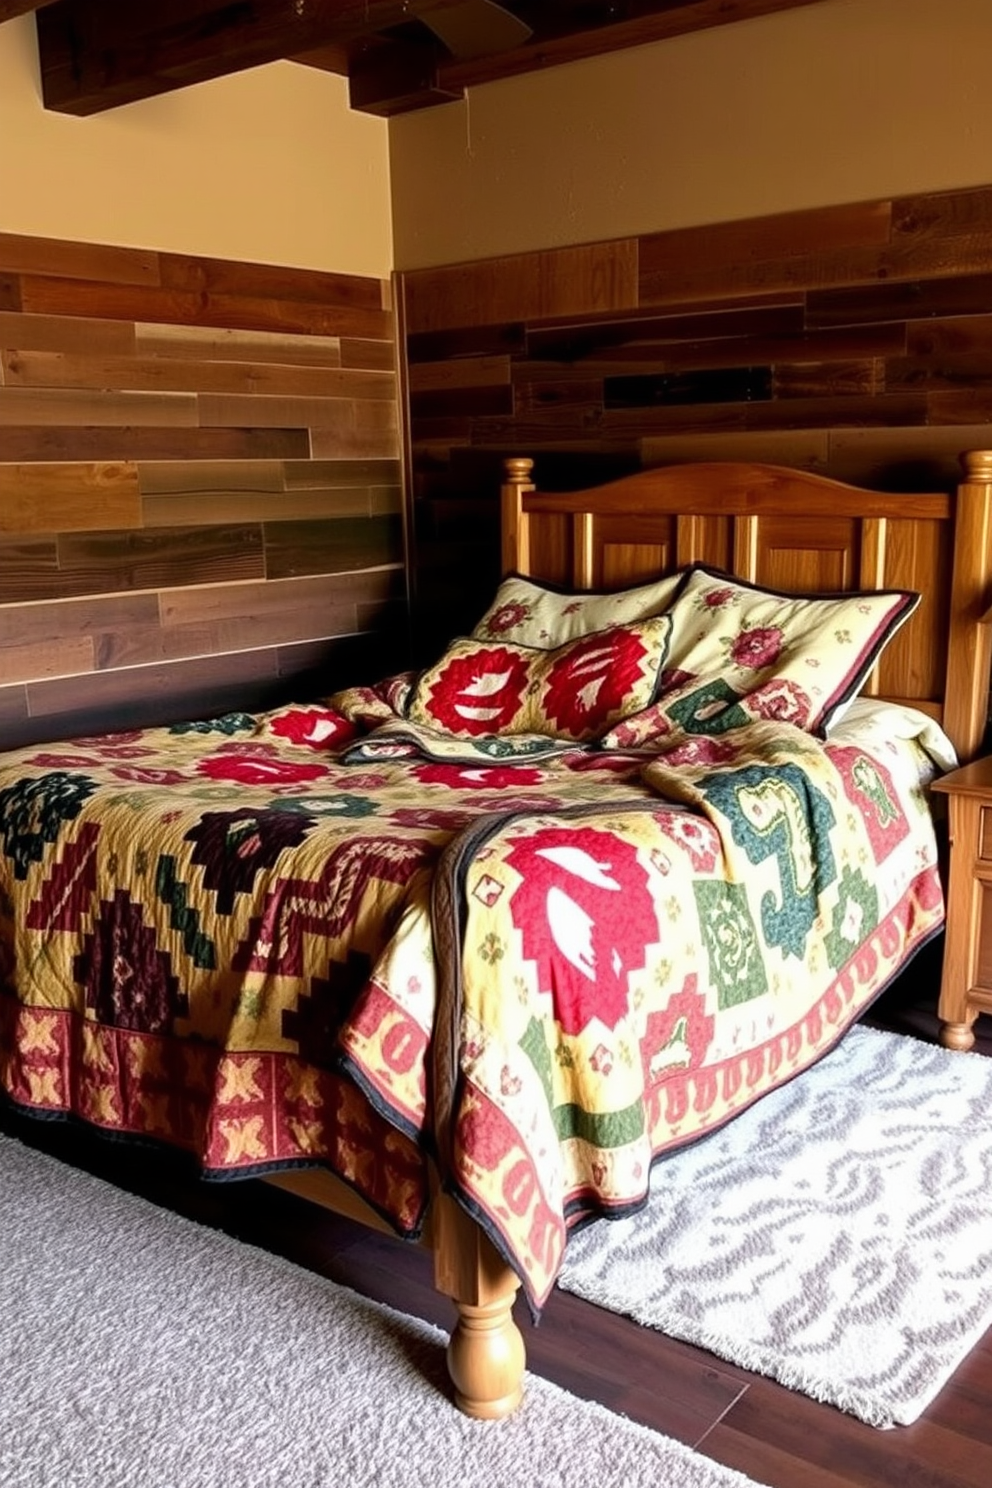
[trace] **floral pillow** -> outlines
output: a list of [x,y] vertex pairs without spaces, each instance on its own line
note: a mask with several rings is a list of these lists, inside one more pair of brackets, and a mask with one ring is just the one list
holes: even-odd
[[632,624],[657,615],[669,606],[685,577],[685,572],[681,571],[645,585],[612,593],[594,592],[562,592],[521,576],[510,576],[501,583],[492,604],[471,632],[473,638],[502,641],[544,649],[554,648],[568,641],[612,626]]
[[715,737],[757,718],[781,719],[822,737],[832,721],[855,695],[887,642],[920,602],[920,595],[906,590],[807,596],[770,591],[696,564],[671,609],[672,632],[660,699],[637,718],[625,719],[602,738],[603,747],[665,746],[688,735]]
[[595,738],[627,715],[644,710],[655,698],[672,626],[666,614],[637,624],[611,627],[550,650],[464,638],[455,641],[437,664],[423,672],[415,684],[408,707],[409,720],[461,737],[537,734],[579,742]]

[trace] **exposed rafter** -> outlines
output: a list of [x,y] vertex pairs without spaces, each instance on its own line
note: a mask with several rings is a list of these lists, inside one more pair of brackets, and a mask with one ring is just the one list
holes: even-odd
[[51,0],[0,0],[0,23],[7,21],[39,9],[46,3],[51,3]]
[[[91,114],[275,60],[290,59],[349,75],[352,106],[384,115],[461,97],[469,85],[823,1],[819,0],[564,0],[417,0],[0,0],[0,22],[36,10],[43,95],[46,108],[77,115]],[[462,53],[454,57],[441,38]]]

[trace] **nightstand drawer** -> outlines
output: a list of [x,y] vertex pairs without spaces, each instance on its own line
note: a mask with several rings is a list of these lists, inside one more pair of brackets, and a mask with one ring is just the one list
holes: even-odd
[[992,861],[992,806],[982,806],[980,813],[979,834],[978,855],[980,859]]

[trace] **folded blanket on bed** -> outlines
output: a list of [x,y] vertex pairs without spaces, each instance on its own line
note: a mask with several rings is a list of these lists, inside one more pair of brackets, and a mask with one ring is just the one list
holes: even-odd
[[905,954],[940,926],[942,904],[919,764],[895,746],[875,758],[856,746],[823,744],[787,724],[738,729],[679,765],[664,755],[643,767],[642,777],[664,800],[695,808],[691,814],[649,800],[619,812],[610,804],[475,825],[446,849],[435,877],[435,935],[462,952],[438,958],[444,980],[434,1043],[435,1088],[445,1173],[453,1190],[523,1274],[530,1299],[539,1305],[554,1281],[570,1225],[594,1213],[621,1215],[643,1203],[654,1158],[713,1128],[821,1056],[884,985]]

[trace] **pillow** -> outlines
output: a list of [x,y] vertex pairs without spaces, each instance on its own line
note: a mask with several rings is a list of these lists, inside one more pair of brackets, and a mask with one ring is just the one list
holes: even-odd
[[855,592],[807,596],[768,590],[698,564],[690,570],[685,585],[669,612],[672,632],[660,700],[639,717],[623,721],[602,739],[604,747],[628,748],[646,744],[657,745],[689,735],[718,735],[758,718],[779,718],[821,737],[859,689],[886,643],[919,603],[920,595],[909,591]]
[[659,614],[673,599],[685,577],[685,572],[681,571],[645,585],[612,593],[559,591],[519,575],[507,577],[499,587],[493,602],[471,632],[474,639],[495,640],[544,649],[554,648],[568,641],[615,625],[635,623]]
[[407,713],[410,720],[462,737],[532,733],[579,742],[596,737],[628,714],[646,709],[656,695],[671,628],[667,614],[633,625],[611,627],[550,650],[464,638],[454,641],[439,662],[422,673],[412,691]]

